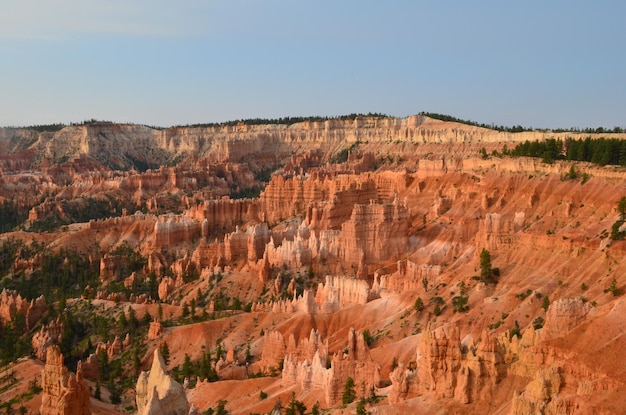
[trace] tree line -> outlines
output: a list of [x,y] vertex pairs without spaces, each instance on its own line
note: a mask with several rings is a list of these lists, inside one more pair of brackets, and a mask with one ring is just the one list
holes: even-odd
[[[174,128],[187,127],[193,128],[198,127],[211,127],[232,126],[240,124],[251,125],[289,125],[301,122],[310,121],[345,120],[353,120],[358,117],[374,117],[387,118],[391,116],[382,113],[368,112],[367,114],[363,113],[353,113],[345,115],[335,116],[300,116],[273,118],[258,118],[239,119],[222,122],[204,123],[198,123],[182,125],[175,125]],[[603,133],[623,133],[625,130],[621,127],[615,127],[612,129],[603,127],[589,128],[581,129],[577,127],[550,129],[536,129],[532,127],[526,127],[519,125],[509,126],[481,123],[469,120],[459,118],[449,115],[423,111],[418,114],[444,121],[453,122],[501,131],[514,133],[528,131],[551,131],[557,133],[564,132]],[[100,124],[115,124],[111,121],[99,120],[93,118],[81,122],[41,124],[19,127],[10,127],[13,128],[32,130],[39,132],[56,132],[68,126],[95,125]],[[164,129],[164,127],[147,125],[142,124],[153,129]]]
[[302,122],[318,122],[332,120],[353,120],[359,117],[368,117],[389,118],[390,116],[385,114],[368,112],[367,114],[363,113],[353,113],[345,115],[335,116],[291,116],[276,118],[259,118],[239,119],[215,123],[202,123],[182,125],[178,125],[174,127],[189,127],[193,128],[198,127],[210,127],[233,126],[241,124],[248,125],[290,125]]
[[423,115],[435,119],[449,122],[453,122],[490,129],[498,131],[514,133],[528,131],[550,131],[555,133],[570,132],[597,133],[597,134],[608,133],[623,133],[624,129],[620,127],[615,127],[612,129],[602,127],[581,129],[577,127],[550,129],[536,129],[532,127],[524,127],[520,125],[508,126],[492,124],[480,123],[474,121],[461,119],[453,116],[442,114],[422,111],[418,115]]
[[518,157],[522,156],[533,157],[540,157],[545,162],[550,163],[556,160],[581,161],[591,162],[602,166],[609,165],[619,165],[626,166],[626,140],[607,138],[592,139],[591,137],[576,139],[568,138],[564,141],[560,139],[547,139],[544,141],[526,141],[515,146],[512,150],[508,150],[505,145],[502,151],[502,155]]
[[512,133],[527,131],[534,131],[533,127],[524,127],[520,125],[512,126],[513,127],[491,124],[479,123],[474,121],[461,119],[453,116],[443,114],[421,111],[419,115],[427,116],[427,117],[439,120],[449,122],[453,122],[484,128],[500,131],[509,132],[514,132]]

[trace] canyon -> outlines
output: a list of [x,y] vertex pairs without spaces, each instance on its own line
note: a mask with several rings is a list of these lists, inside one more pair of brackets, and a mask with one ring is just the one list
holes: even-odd
[[[550,162],[501,154],[523,142],[588,138],[626,139],[625,134],[536,131],[510,133],[417,115],[405,118],[367,116],[283,124],[231,124],[160,129],[128,124],[94,123],[41,132],[25,129],[0,128],[0,205],[6,228],[0,236],[0,326],[3,335],[24,349],[3,344],[2,361],[27,378],[0,378],[0,403],[20,398],[27,409],[49,414],[202,413],[222,407],[234,414],[265,413],[297,403],[333,413],[354,413],[358,405],[380,414],[613,414],[625,409],[626,367],[620,359],[625,342],[626,247],[620,201],[625,194],[626,167],[560,159]],[[27,395],[39,378],[43,390]]]

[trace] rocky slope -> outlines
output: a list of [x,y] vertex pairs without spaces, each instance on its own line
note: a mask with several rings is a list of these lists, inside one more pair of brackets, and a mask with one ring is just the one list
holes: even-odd
[[[511,134],[416,116],[402,119],[372,117],[281,125],[237,125],[157,130],[141,126],[100,123],[69,127],[53,133],[0,129],[0,199],[19,214],[11,231],[0,235],[3,249],[0,321],[5,334],[32,347],[34,356],[55,367],[67,397],[82,396],[85,380],[66,382],[62,356],[49,359],[57,344],[68,352],[65,364],[74,367],[80,359],[80,375],[102,390],[99,400],[92,398],[92,413],[119,413],[128,406],[147,414],[170,407],[170,412],[203,411],[223,405],[234,414],[263,413],[298,402],[339,413],[355,411],[356,401],[342,410],[347,380],[352,379],[355,399],[378,413],[572,414],[621,412],[626,372],[618,362],[623,343],[625,250],[619,200],[624,194],[624,168],[560,161],[547,165],[536,159],[481,156],[525,140],[576,137],[573,133],[530,132]],[[61,394],[46,382],[42,402]],[[482,263],[485,250],[490,256],[489,272]]]

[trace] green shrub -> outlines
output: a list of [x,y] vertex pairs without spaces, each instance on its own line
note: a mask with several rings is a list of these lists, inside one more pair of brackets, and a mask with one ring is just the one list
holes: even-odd
[[585,184],[591,177],[591,175],[585,172],[585,173],[582,174],[581,180],[581,184]]
[[564,180],[576,180],[578,176],[577,172],[573,163],[570,167],[569,172],[564,175]]
[[455,296],[452,300],[453,309],[454,313],[461,312],[467,312],[469,309],[468,304],[467,306],[469,297],[467,296],[459,295],[461,296]]
[[604,289],[604,292],[607,293],[609,292],[615,297],[619,296],[621,293],[618,287],[617,286],[617,282],[615,278],[613,278],[611,284],[608,288]]
[[356,414],[359,415],[367,415],[368,412],[367,411],[365,407],[365,403],[367,402],[363,397],[362,400],[361,398],[357,404],[356,410]]
[[514,336],[521,338],[521,330],[519,326],[517,321],[515,321],[515,326],[509,330],[509,338],[511,341]]

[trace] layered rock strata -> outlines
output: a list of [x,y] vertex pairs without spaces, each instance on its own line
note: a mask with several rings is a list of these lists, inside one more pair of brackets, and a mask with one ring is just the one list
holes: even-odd
[[47,348],[46,364],[44,367],[41,378],[41,383],[43,391],[40,412],[43,415],[91,415],[90,393],[89,388],[86,382],[83,378],[81,364],[79,363],[76,374],[68,372],[67,368],[63,364],[63,357],[58,346],[53,345]]

